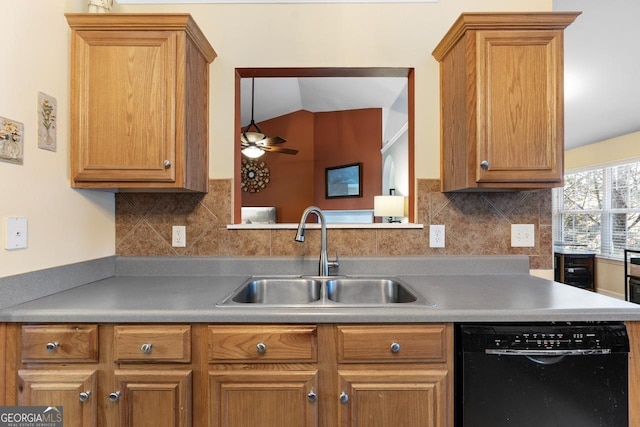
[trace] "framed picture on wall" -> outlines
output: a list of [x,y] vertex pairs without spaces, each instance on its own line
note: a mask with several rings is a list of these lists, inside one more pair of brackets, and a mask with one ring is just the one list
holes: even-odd
[[362,197],[362,163],[354,163],[350,164],[325,168],[325,197],[328,199],[333,198]]

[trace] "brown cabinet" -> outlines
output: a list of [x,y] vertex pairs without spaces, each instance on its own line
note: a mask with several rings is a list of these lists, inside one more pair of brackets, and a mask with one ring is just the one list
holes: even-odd
[[6,405],[62,406],[65,425],[82,427],[89,426],[175,427],[204,426],[216,427],[293,426],[333,427],[340,426],[385,427],[392,425],[408,425],[420,427],[447,427],[453,424],[453,336],[451,324],[349,325],[291,325],[121,324],[114,325],[60,324],[25,325],[10,323],[0,327],[1,350],[6,349],[5,383],[0,384],[0,402]]
[[338,398],[338,425],[346,427],[383,427],[391,425],[408,425],[415,427],[449,426],[453,424],[452,398],[453,394],[452,372],[453,348],[451,327],[446,325],[355,325],[336,327],[338,346],[337,350]]
[[208,327],[209,379],[209,426],[231,427],[270,426],[318,426],[318,404],[317,328],[313,325],[220,325]]
[[156,368],[152,370],[118,369],[114,373],[117,384],[117,391],[110,393],[109,397],[113,404],[118,409],[118,414],[113,425],[132,427],[188,427],[192,425],[192,371],[188,369],[172,368]]
[[11,324],[7,333],[7,344],[16,347],[7,357],[7,370],[16,372],[15,377],[7,376],[7,404],[47,406],[63,406],[64,426],[123,426],[186,427],[192,425],[192,381],[194,368],[191,359],[191,325],[111,325],[61,324],[23,325]]
[[435,49],[432,54],[440,63],[441,145],[441,178],[443,191],[470,191],[535,189],[561,186],[563,181],[564,120],[563,91],[563,30],[580,14],[575,12],[549,12],[545,13],[463,13]]
[[65,367],[51,369],[25,369],[18,372],[19,389],[17,404],[21,406],[49,406],[56,407],[55,416],[60,414],[56,411],[62,407],[62,425],[72,427],[88,427],[97,426],[97,420],[98,404],[96,400],[98,371],[91,369],[80,369]]
[[113,354],[115,387],[108,396],[117,412],[115,425],[131,427],[148,426],[187,427],[192,425],[192,378],[193,370],[191,364],[191,325],[115,325],[113,329]]
[[17,404],[22,405],[62,407],[63,425],[83,427],[98,425],[98,388],[99,368],[98,325],[63,325],[25,325],[18,329],[19,338],[16,342],[20,344],[19,359],[22,363],[18,365],[17,376]]
[[71,164],[71,185],[78,188],[115,188],[134,191],[208,191],[208,133],[209,65],[217,55],[189,14],[107,14],[66,14],[71,30],[71,104],[70,108]]

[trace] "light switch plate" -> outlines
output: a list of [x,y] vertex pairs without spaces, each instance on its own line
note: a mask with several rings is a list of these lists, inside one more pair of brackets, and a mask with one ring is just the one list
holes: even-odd
[[511,247],[535,247],[535,228],[534,224],[511,224]]
[[28,224],[27,218],[23,217],[6,217],[6,238],[5,247],[7,250],[22,249],[27,248],[27,241],[28,236],[27,232]]

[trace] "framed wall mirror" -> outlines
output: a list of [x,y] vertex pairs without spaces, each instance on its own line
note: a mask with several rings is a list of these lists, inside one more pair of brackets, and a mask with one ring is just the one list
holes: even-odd
[[[414,222],[414,143],[413,128],[414,94],[413,69],[406,68],[236,68],[236,101],[235,116],[236,124],[234,198],[234,224],[242,224],[242,208],[265,207],[276,211],[275,223],[297,223],[304,208],[313,204],[328,212],[335,212],[343,224],[353,211],[354,223],[360,224],[361,218],[368,217],[370,222],[380,222],[373,215],[373,196],[388,194],[392,188],[395,193],[406,197],[408,208],[404,222]],[[340,165],[360,164],[360,197],[327,197],[326,169]],[[270,168],[269,185],[260,192],[243,191],[240,180],[242,163],[259,162]]]

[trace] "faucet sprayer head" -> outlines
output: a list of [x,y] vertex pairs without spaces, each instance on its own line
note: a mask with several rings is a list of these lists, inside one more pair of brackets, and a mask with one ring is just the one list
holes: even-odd
[[305,231],[304,226],[299,226],[296,234],[294,238],[295,241],[300,242],[304,242],[305,238],[305,234],[304,233]]

